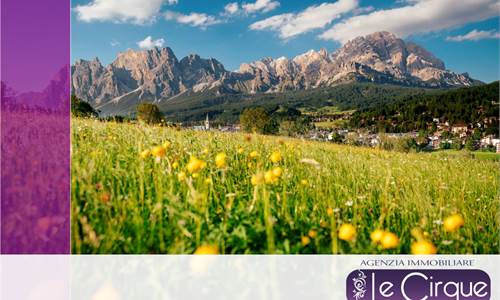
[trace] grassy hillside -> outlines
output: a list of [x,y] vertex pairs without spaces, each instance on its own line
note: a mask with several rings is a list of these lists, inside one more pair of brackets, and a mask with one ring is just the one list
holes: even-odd
[[207,113],[221,121],[233,122],[237,120],[241,111],[248,107],[261,106],[267,109],[272,109],[279,105],[286,105],[290,107],[310,110],[330,106],[334,106],[341,110],[368,108],[400,100],[410,95],[418,95],[438,91],[419,88],[411,88],[399,86],[364,83],[351,83],[332,87],[280,93],[264,93],[251,95],[247,94],[219,94],[213,91],[204,93],[187,93],[159,103],[160,107],[170,121],[188,121],[203,120]]
[[[409,253],[417,240],[433,243],[439,253],[498,253],[499,227],[499,202],[497,193],[499,170],[496,162],[460,155],[443,157],[430,154],[407,154],[266,136],[189,131],[129,124],[102,123],[97,121],[74,119],[73,123],[72,176],[72,252],[77,253],[186,253],[209,251],[223,253]],[[370,236],[377,228],[391,233],[387,241],[377,244],[373,243]],[[460,220],[446,218],[456,213],[464,218],[464,226],[447,231],[451,225],[460,225]]]

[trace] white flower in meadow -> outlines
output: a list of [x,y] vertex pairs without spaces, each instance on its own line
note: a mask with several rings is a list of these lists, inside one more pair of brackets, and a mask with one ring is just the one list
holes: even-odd
[[304,158],[299,161],[302,163],[307,164],[312,166],[318,169],[320,168],[320,164],[316,160],[307,158]]
[[437,225],[442,225],[443,223],[443,221],[439,219],[438,220],[434,220],[433,223]]

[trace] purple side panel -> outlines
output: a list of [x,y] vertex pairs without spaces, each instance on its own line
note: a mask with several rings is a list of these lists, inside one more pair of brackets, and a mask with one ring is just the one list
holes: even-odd
[[1,254],[70,254],[70,79],[70,0],[1,0],[1,128],[1,220]]

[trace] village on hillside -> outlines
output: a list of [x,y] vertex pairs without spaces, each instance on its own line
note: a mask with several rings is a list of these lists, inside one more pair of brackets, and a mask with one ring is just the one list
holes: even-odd
[[[461,122],[452,125],[447,121],[443,122],[437,118],[433,118],[433,124],[429,124],[429,131],[414,131],[403,133],[382,133],[372,132],[364,128],[358,129],[354,129],[346,127],[337,127],[327,128],[315,126],[303,134],[297,134],[296,137],[309,140],[320,141],[370,147],[382,147],[386,139],[393,140],[399,140],[412,141],[421,151],[427,151],[452,149],[459,150],[463,149],[488,151],[500,153],[500,139],[498,135],[490,134],[483,136],[482,129],[489,127],[495,127],[499,119],[493,118],[485,119],[482,123],[472,124],[468,124]],[[203,124],[188,126],[181,124],[177,125],[199,131],[204,131],[215,130],[223,132],[238,132],[243,130],[240,124],[229,124],[212,126],[210,120],[208,113]],[[327,122],[332,122],[340,120],[347,121],[350,116],[349,112],[346,114],[338,114],[334,116],[323,116],[312,119],[312,124],[321,124]]]

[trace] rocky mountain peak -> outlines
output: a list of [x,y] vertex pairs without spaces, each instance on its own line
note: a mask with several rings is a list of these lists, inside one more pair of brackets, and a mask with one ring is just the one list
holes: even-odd
[[409,53],[414,55],[424,60],[429,63],[429,65],[441,70],[445,70],[445,66],[444,62],[422,47],[412,42],[409,42],[405,44]]
[[156,47],[149,50],[137,51],[139,50],[128,49],[127,51],[119,53],[116,59],[112,64],[117,67],[122,67],[128,69],[147,68],[152,69],[160,65],[165,64],[175,64],[178,62],[177,58],[174,53],[170,48],[166,47],[161,49]]
[[325,58],[329,57],[328,56],[328,52],[327,49],[323,48],[321,48],[319,52],[320,56],[321,56]]
[[383,40],[387,41],[390,40],[395,40],[399,39],[396,35],[390,32],[386,31],[378,31],[380,32],[375,32],[371,34],[366,35],[364,38],[366,39],[379,40]]
[[[443,79],[451,74],[444,76],[443,72],[448,73],[445,69],[444,63],[422,47],[410,42],[407,43],[393,34],[388,32],[377,32],[363,37],[358,37],[350,41],[332,55],[332,59],[341,63],[356,62],[367,66],[378,72],[389,74],[398,80],[422,80],[424,85],[433,78],[440,82],[437,86],[442,85],[446,86],[451,85],[455,85],[462,80],[456,80],[448,81]],[[472,80],[467,80],[460,85],[467,85],[471,84]]]
[[172,50],[168,47],[145,50],[128,50],[119,54],[113,63],[104,67],[97,58],[91,61],[77,60],[72,67],[72,89],[77,96],[104,110],[112,111],[109,103],[120,103],[125,101],[128,105],[134,105],[140,101],[162,101],[188,91],[195,93],[212,89],[219,91],[234,93],[276,92],[331,86],[354,81],[364,81],[426,87],[468,86],[475,82],[466,74],[459,74],[446,70],[443,62],[426,49],[411,42],[406,42],[392,33],[383,31],[353,39],[331,54],[325,48],[318,51],[314,49],[290,59],[283,57],[275,59],[268,57],[249,63],[243,63],[236,72],[227,71],[219,61],[213,58],[205,59],[196,54],[190,54],[179,61]]
[[189,88],[197,85],[199,89],[201,83],[203,87],[209,86],[215,82],[223,77],[227,72],[224,67],[220,62],[213,58],[205,59],[196,54],[190,54],[182,59],[180,62],[179,67],[181,71],[181,80],[186,87]]
[[201,60],[201,57],[197,54],[190,54],[188,55],[182,59],[181,60],[181,61],[185,61],[192,62]]

